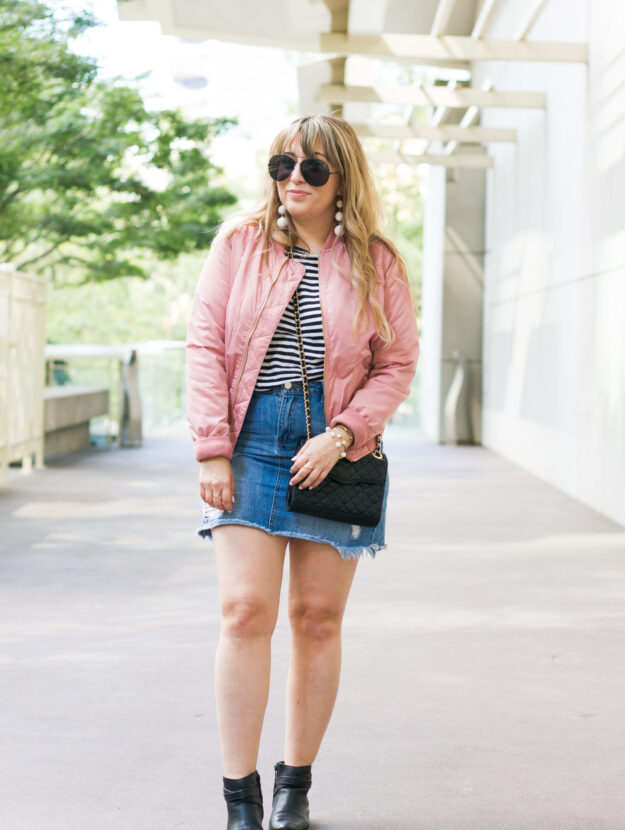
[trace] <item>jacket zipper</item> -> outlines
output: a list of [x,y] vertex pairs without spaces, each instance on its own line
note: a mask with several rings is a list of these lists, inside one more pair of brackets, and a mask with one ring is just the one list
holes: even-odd
[[318,282],[319,286],[319,301],[321,316],[322,331],[324,339],[324,355],[323,370],[324,392],[324,416],[326,425],[329,424],[327,412],[327,397],[326,374],[327,352],[327,343],[325,335],[323,309],[321,299],[321,253],[318,256],[318,270],[319,278]]
[[279,276],[282,269],[288,260],[286,258],[280,266],[276,275],[270,286],[268,291],[246,343],[243,365],[241,371],[236,387],[234,399],[231,408],[233,416],[234,414],[234,409],[237,401],[239,388],[248,358],[249,346],[251,339],[257,327],[263,311],[267,303],[272,290]]

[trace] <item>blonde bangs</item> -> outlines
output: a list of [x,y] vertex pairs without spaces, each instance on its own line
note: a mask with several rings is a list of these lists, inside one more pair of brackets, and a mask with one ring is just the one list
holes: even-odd
[[302,149],[306,157],[313,157],[315,152],[315,146],[319,138],[324,152],[327,157],[331,167],[339,170],[343,179],[344,169],[341,157],[337,147],[332,129],[324,122],[311,117],[300,123],[299,119],[286,127],[275,139],[270,151],[270,156],[276,154],[285,152],[296,138],[299,139]]

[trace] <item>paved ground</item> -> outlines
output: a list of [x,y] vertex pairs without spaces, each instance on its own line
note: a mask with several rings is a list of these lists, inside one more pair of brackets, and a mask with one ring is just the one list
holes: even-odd
[[[625,819],[625,530],[481,447],[441,447],[391,430],[385,441],[391,464],[388,549],[359,565],[345,619],[342,683],[334,714],[313,771],[311,830],[624,830]],[[218,635],[218,601],[211,543],[197,538],[197,469],[184,425],[152,434],[140,450],[94,450],[68,457],[29,477],[12,470],[10,487],[0,491],[0,559],[2,626],[0,701],[0,823],[9,830],[224,830],[225,816],[214,709],[212,664]],[[283,606],[273,643],[274,665],[259,766],[268,804],[275,761],[282,759],[282,711],[288,652],[288,628]]]

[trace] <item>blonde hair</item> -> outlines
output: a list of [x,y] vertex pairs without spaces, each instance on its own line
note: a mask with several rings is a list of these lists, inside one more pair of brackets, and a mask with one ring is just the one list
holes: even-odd
[[[314,115],[297,118],[279,132],[270,146],[269,156],[285,152],[295,137],[299,138],[303,152],[308,157],[313,156],[316,142],[319,138],[331,168],[340,171],[340,192],[343,203],[342,212],[343,237],[352,265],[351,281],[358,293],[360,305],[351,329],[356,334],[360,320],[366,322],[370,308],[377,334],[385,345],[392,343],[395,335],[375,294],[378,278],[370,251],[371,243],[378,242],[383,243],[393,256],[398,267],[400,276],[407,283],[414,308],[416,303],[408,282],[406,263],[393,243],[379,231],[383,218],[381,201],[360,140],[351,125],[342,118],[328,115]],[[288,227],[281,229],[277,226],[279,199],[276,183],[266,171],[263,183],[263,196],[257,207],[249,211],[240,211],[230,216],[220,225],[216,241],[227,238],[239,227],[251,225],[264,240],[266,261],[268,266],[268,255],[273,239],[289,247],[297,242],[297,233],[287,212]],[[332,252],[338,240],[337,236],[332,244]],[[333,264],[345,273],[333,259]]]

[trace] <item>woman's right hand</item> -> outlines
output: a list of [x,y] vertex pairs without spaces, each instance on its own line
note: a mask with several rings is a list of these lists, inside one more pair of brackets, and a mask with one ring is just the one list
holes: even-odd
[[200,461],[200,470],[199,481],[201,498],[210,506],[232,512],[232,504],[234,500],[234,476],[231,465],[230,460],[223,455],[210,458]]

